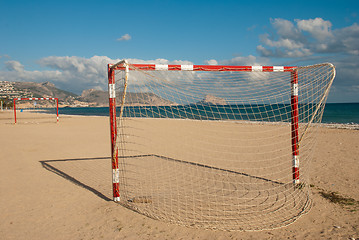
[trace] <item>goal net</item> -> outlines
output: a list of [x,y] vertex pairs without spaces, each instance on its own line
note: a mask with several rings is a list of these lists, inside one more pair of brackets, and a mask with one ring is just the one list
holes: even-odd
[[54,122],[59,122],[58,107],[58,98],[14,98],[13,102],[14,110],[14,123],[35,123]]
[[315,128],[321,120],[327,96],[335,74],[334,65],[327,63],[304,67],[232,66],[202,65],[159,65],[129,64],[125,60],[108,67],[113,179],[113,199],[125,206],[150,217],[182,225],[213,229],[234,230],[258,230],[278,228],[289,224],[308,211],[311,205],[309,182],[309,165],[315,143]]

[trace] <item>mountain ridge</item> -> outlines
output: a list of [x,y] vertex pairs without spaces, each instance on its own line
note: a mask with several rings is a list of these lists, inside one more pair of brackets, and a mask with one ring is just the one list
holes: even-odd
[[[81,95],[78,95],[74,93],[57,88],[53,83],[49,82],[38,83],[34,82],[12,82],[12,97],[7,97],[10,99],[20,97],[35,97],[40,98],[53,97],[59,99],[59,105],[63,107],[107,107],[109,98],[108,92],[106,91],[95,89],[88,89],[83,91]],[[126,105],[135,106],[163,106],[178,105],[177,103],[170,101],[150,92],[127,92],[125,99]],[[208,93],[203,99],[195,103],[201,105],[224,105],[228,104],[224,98],[217,97]],[[120,91],[116,91],[117,99],[122,99],[122,94]]]
[[[51,97],[58,98],[60,106],[67,107],[104,107],[108,106],[108,101],[109,99],[108,92],[103,90],[91,89],[84,90],[80,96],[74,93],[57,88],[53,83],[47,82],[40,83],[30,82],[13,82],[13,91],[18,93],[16,97],[29,97],[42,98]],[[160,106],[161,105],[177,105],[177,104],[168,100],[162,98],[153,93],[139,93],[127,92],[125,100],[126,100],[126,104],[135,106],[144,105]],[[121,96],[121,92],[116,92],[117,98]],[[12,94],[14,98],[16,95]],[[26,93],[26,96],[23,94]]]

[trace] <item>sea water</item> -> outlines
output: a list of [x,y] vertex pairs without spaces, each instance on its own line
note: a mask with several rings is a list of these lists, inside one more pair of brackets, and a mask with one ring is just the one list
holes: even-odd
[[[290,121],[290,104],[281,104],[271,105],[267,105],[194,105],[162,106],[133,106],[125,107],[124,112],[124,117],[139,117],[162,118],[179,118],[186,119],[209,120],[225,120],[229,119],[233,120],[266,121],[272,122],[279,121]],[[322,123],[335,124],[359,124],[359,103],[327,103],[325,107],[322,119]],[[71,108],[67,107],[59,109],[59,114],[73,115],[109,116],[109,107],[87,107]],[[313,111],[311,107],[307,107],[306,111]]]

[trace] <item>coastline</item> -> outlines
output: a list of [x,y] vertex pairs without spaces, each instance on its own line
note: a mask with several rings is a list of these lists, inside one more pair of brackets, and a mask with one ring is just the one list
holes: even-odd
[[321,123],[317,125],[320,127],[331,128],[338,129],[342,129],[355,130],[359,130],[359,124],[351,123],[344,124],[336,123]]
[[[93,113],[90,111],[86,113],[81,113],[82,111],[79,113],[76,112],[71,114],[72,113],[62,113],[62,108],[59,108],[59,118],[63,117],[80,116],[87,117],[85,116],[102,117],[109,117],[108,114],[108,107],[75,107],[67,108],[67,107],[63,109],[66,109],[81,110],[85,109],[85,111],[92,108],[93,109],[104,109],[107,111],[101,111],[101,114],[97,113]],[[314,123],[313,125],[315,126],[329,128],[340,129],[359,130],[359,123],[326,123],[320,122],[322,123]],[[285,124],[287,123],[279,122],[269,122],[261,121],[229,120],[216,120],[219,121],[227,121],[240,122],[258,124]],[[11,110],[7,109],[7,110],[0,111],[0,115],[2,113],[7,115],[6,118],[7,119],[13,118],[13,110]],[[49,113],[45,112],[48,110],[34,110],[38,113],[41,114],[45,114],[45,116],[51,114],[53,115],[53,113]],[[181,120],[194,120],[196,119],[174,118],[170,118],[168,119]],[[201,121],[213,121],[211,120],[198,120]],[[5,117],[3,117],[0,121],[3,120],[4,122]],[[152,118],[155,119],[164,119],[162,118]],[[26,112],[32,112],[30,111],[32,110],[28,111]],[[137,117],[140,118],[142,117]]]

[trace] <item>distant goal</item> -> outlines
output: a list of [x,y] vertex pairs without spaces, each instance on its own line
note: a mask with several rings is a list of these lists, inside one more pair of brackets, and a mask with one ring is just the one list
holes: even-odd
[[59,111],[58,98],[14,98],[13,102],[14,116],[14,122],[15,124],[19,122],[24,123],[30,123],[53,122],[59,122]]
[[132,64],[125,61],[108,65],[110,123],[113,178],[113,200],[125,206],[150,217],[182,225],[204,228],[230,230],[258,230],[278,228],[290,224],[310,209],[311,203],[309,181],[310,162],[315,144],[315,130],[321,120],[328,94],[335,76],[335,67],[329,63],[300,67],[274,66],[238,66]]

